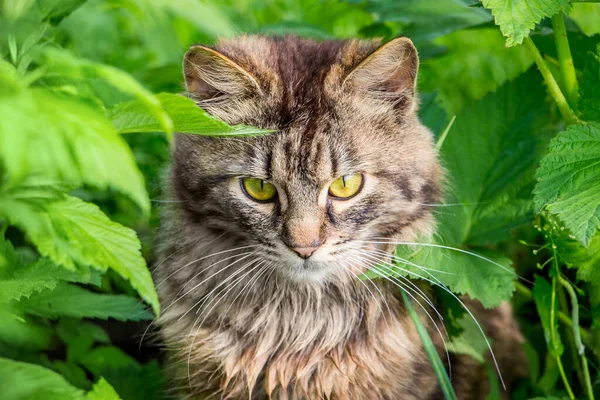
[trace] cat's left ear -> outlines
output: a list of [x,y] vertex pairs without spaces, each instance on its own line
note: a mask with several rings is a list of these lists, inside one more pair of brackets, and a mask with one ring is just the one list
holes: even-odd
[[393,101],[396,108],[405,113],[412,112],[415,107],[415,100],[416,80],[419,62],[417,50],[409,38],[397,38],[379,47],[348,74],[342,83],[344,88],[350,87],[357,92],[377,99]]

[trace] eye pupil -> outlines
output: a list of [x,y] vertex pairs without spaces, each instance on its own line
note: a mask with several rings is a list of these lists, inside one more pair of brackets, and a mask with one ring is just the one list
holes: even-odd
[[258,178],[252,178],[249,177],[240,179],[241,187],[244,194],[248,197],[258,202],[268,202],[273,201],[277,193],[277,191],[273,184]]
[[337,199],[341,199],[343,200],[348,199],[356,195],[362,188],[363,178],[362,174],[352,174],[341,176],[331,183],[329,187],[329,195]]

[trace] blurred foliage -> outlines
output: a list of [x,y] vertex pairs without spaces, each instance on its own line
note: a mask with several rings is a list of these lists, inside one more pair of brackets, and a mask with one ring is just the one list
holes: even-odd
[[[0,374],[0,399],[155,399],[168,398],[155,348],[136,345],[144,326],[134,321],[151,320],[160,309],[147,264],[153,262],[152,242],[157,223],[156,204],[172,131],[211,135],[239,135],[268,133],[245,126],[230,127],[197,108],[192,101],[174,94],[182,91],[181,60],[188,46],[246,33],[293,34],[319,39],[410,36],[420,50],[420,117],[440,140],[442,159],[450,181],[445,205],[436,205],[439,230],[435,243],[408,248],[400,245],[394,263],[374,270],[375,275],[421,279],[436,287],[455,350],[488,364],[486,341],[455,296],[466,294],[489,307],[511,300],[527,340],[523,347],[530,364],[530,378],[518,383],[513,399],[591,398],[598,395],[600,342],[600,168],[600,96],[600,4],[558,0],[513,2],[508,0],[345,0],[0,0],[0,322]],[[579,121],[567,127],[561,113],[559,92],[573,89],[564,75],[570,61],[579,83],[579,99],[570,105]],[[556,26],[555,13],[565,14],[567,32]],[[529,41],[541,51],[541,59],[520,43]],[[572,58],[556,50],[557,42],[568,45]],[[551,72],[543,79],[532,63]],[[498,381],[491,378],[492,395],[497,395]]]

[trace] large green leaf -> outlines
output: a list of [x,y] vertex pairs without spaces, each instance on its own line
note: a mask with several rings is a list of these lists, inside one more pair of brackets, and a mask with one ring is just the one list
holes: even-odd
[[[455,250],[441,247],[418,246],[414,249],[399,247],[396,255],[412,262],[407,264],[398,262],[398,267],[404,269],[396,273],[409,273],[445,285],[453,291],[480,300],[485,307],[493,307],[510,298],[514,290],[514,276],[509,258],[488,249],[478,249],[478,246],[492,244],[504,240],[513,228],[530,220],[532,215],[531,194],[534,178],[535,167],[544,148],[543,129],[546,106],[538,100],[544,96],[544,89],[537,75],[528,73],[481,100],[469,103],[458,116],[442,147],[442,158],[448,174],[449,192],[446,198],[447,206],[438,208],[438,244],[459,249]],[[535,130],[538,135],[529,135]],[[434,269],[425,271],[421,267]]]
[[137,299],[123,295],[98,294],[72,284],[59,283],[56,288],[33,294],[28,299],[24,299],[17,305],[23,310],[30,314],[54,319],[58,317],[89,318],[107,319],[111,318],[122,321],[130,320],[134,321],[145,320],[152,320],[152,316]]
[[511,229],[529,220],[532,214],[530,190],[533,186],[535,168],[546,145],[545,123],[547,108],[540,99],[544,97],[544,89],[534,70],[501,87],[497,92],[479,101],[469,103],[458,116],[442,148],[442,159],[448,172],[449,192],[445,201],[451,205],[443,208],[439,216],[440,233],[446,243],[455,244],[489,244],[504,240]]
[[447,52],[438,57],[424,60],[420,68],[419,86],[427,90],[439,90],[441,99],[446,110],[453,114],[459,111],[469,100],[481,98],[488,93],[494,91],[505,82],[513,79],[528,69],[533,64],[533,58],[524,46],[507,48],[500,32],[495,27],[485,27],[459,31],[437,39],[435,43],[446,48]]
[[0,375],[2,378],[2,384],[0,384],[0,398],[9,400],[63,400],[67,399],[72,400],[84,399],[84,395],[82,391],[69,384],[62,376],[51,370],[37,365],[29,364],[0,358]]
[[523,39],[528,36],[530,31],[534,29],[536,24],[540,22],[543,18],[550,17],[559,12],[564,12],[568,13],[570,5],[570,0],[482,0],[483,5],[491,10],[495,18],[496,25],[499,25],[504,36],[507,37],[507,45],[511,46],[522,43]]
[[[473,255],[443,248],[424,246],[417,246],[419,250],[411,253],[407,248],[399,247],[396,254],[399,258],[408,260],[405,264],[398,259],[394,270],[398,274],[427,280],[431,283],[445,286],[457,294],[465,294],[480,301],[487,308],[498,306],[502,300],[510,299],[515,289],[514,282],[515,277],[512,271],[510,259],[496,252],[479,250],[475,251]],[[487,261],[479,257],[484,257],[491,261]]]
[[600,123],[570,125],[566,131],[560,133],[550,142],[548,154],[544,157],[536,174],[538,181],[534,191],[535,196],[534,201],[538,211],[546,208],[549,212],[558,216],[581,243],[588,245],[600,224]]
[[102,270],[110,268],[129,281],[133,288],[137,290],[141,297],[149,303],[158,315],[159,303],[152,279],[140,250],[140,243],[134,231],[110,220],[97,206],[70,196],[62,196],[54,200],[40,199],[30,196],[31,191],[19,188],[14,188],[0,195],[0,214],[6,217],[10,222],[23,230],[41,253],[58,263],[74,270],[76,265],[89,265]]
[[169,117],[161,107],[160,101],[147,89],[127,73],[111,66],[76,57],[66,51],[53,48],[45,48],[42,54],[42,62],[47,73],[54,75],[77,78],[84,78],[88,79],[93,78],[102,80],[123,92],[135,96],[157,120],[164,131],[172,134],[173,124]]
[[75,185],[87,184],[102,189],[111,187],[131,197],[145,212],[149,211],[150,205],[143,178],[136,165],[130,149],[107,119],[86,104],[73,98],[54,94],[46,89],[30,89],[22,87],[10,75],[1,73],[1,79],[13,85],[0,88],[0,163],[12,185],[30,176],[44,177],[57,183],[67,183]]
[[[196,105],[193,100],[179,95],[167,93],[162,93],[156,96],[160,101],[165,111],[173,121],[175,132],[217,136],[244,135],[254,135],[272,132],[271,131],[240,125],[232,127],[210,115]],[[109,115],[114,125],[120,133],[141,132],[156,132],[162,130],[160,123],[153,114],[148,111],[139,100],[119,104],[109,111]]]
[[580,94],[579,107],[582,113],[583,119],[591,121],[600,121],[600,44],[596,52],[597,53],[589,52],[583,74],[583,81],[580,87]]

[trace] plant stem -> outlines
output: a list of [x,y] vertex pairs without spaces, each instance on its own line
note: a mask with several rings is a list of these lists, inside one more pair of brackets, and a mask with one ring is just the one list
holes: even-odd
[[568,125],[574,124],[578,122],[576,117],[559,87],[542,56],[530,37],[526,37],[524,41],[525,46],[527,47],[534,57],[536,64],[542,75],[547,85],[552,97],[556,103],[565,122]]
[[404,291],[405,290],[401,290],[401,294],[408,312],[414,324],[422,342],[425,350],[428,356],[441,387],[443,393],[446,400],[457,400],[457,398],[444,366],[434,345],[428,333],[419,316],[412,306],[410,300]]
[[[575,397],[565,373],[561,358],[557,352],[558,344],[556,336],[556,329],[555,324],[556,316],[555,312],[556,308],[557,281],[559,277],[555,276],[552,279],[551,307],[550,310],[550,324],[551,340],[554,353],[558,368],[564,385],[571,400],[575,400]],[[556,276],[559,272],[558,269],[558,262],[555,263],[556,269]]]
[[594,400],[594,398],[587,360],[585,353],[585,347],[582,342],[579,324],[579,308],[577,296],[573,288],[570,283],[560,277],[559,276],[560,283],[567,291],[571,300],[572,312],[572,329],[576,347],[581,359],[585,385],[587,394],[589,400]]
[[[577,374],[577,376],[580,381],[584,381],[581,365],[576,361],[579,357],[578,350],[579,346],[576,342],[573,332],[573,324],[578,324],[578,320],[573,322],[572,326],[571,324],[571,329],[566,329],[565,333],[568,338],[569,349],[573,361],[572,364]],[[564,313],[569,313],[569,304],[565,292],[564,288],[558,287],[558,295],[560,308],[558,309]]]
[[570,103],[571,107],[575,107],[577,103],[578,92],[579,88],[569,44],[563,13],[558,13],[552,17],[552,26],[554,31],[557,50],[560,65],[560,69],[562,74],[566,89],[566,96]]
[[[515,284],[517,292],[531,300],[533,300],[532,291],[520,282],[516,282]],[[573,323],[570,318],[565,312],[559,311],[558,315],[558,319],[569,328],[573,329]],[[586,330],[580,328],[581,337],[583,341],[586,345],[591,347],[591,343],[592,343],[590,335]]]

